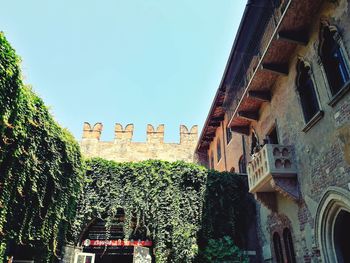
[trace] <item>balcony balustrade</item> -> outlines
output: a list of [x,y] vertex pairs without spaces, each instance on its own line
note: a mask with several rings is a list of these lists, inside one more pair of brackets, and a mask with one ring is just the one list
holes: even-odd
[[297,169],[295,161],[293,147],[291,146],[285,146],[277,144],[265,144],[261,150],[253,155],[252,159],[248,164],[247,170],[248,174],[249,192],[255,194],[255,197],[268,207],[273,210],[275,209],[276,193],[279,193],[288,198],[295,200],[299,200],[299,190],[297,178]]

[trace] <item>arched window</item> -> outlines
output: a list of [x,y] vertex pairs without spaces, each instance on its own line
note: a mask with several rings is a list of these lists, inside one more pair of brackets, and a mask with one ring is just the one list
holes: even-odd
[[276,261],[274,262],[279,263],[284,263],[284,258],[283,254],[281,241],[280,236],[276,231],[273,235],[273,242],[275,255]]
[[283,231],[283,236],[284,244],[287,260],[288,263],[296,263],[294,248],[293,243],[292,237],[289,228],[285,228]]
[[318,101],[313,81],[311,77],[311,69],[309,64],[303,61],[299,60],[297,64],[297,77],[296,82],[299,95],[303,111],[304,117],[306,123],[310,121],[315,114],[320,110]]
[[217,161],[219,162],[221,158],[221,143],[219,138],[217,141]]
[[343,88],[346,83],[350,80],[349,70],[344,56],[345,52],[342,48],[340,44],[340,37],[336,27],[328,24],[324,22],[321,28],[320,37],[321,38],[320,53],[321,60],[326,74],[331,91],[332,95],[334,95]]

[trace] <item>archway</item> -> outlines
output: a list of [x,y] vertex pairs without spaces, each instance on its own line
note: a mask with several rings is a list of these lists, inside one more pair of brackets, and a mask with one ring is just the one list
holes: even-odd
[[[135,229],[136,222],[132,221],[132,225],[130,226],[133,230],[132,234],[129,239],[125,239],[124,229],[125,217],[124,209],[118,209],[112,221],[108,222],[106,220],[99,218],[94,219],[86,228],[83,232],[80,239],[80,244],[83,253],[94,255],[94,263],[112,263],[116,262],[121,263],[133,263],[134,246],[150,248],[152,243],[146,234],[146,231],[140,227]],[[87,263],[91,261],[83,261]]]
[[338,213],[336,220],[335,219],[334,232],[334,241],[335,251],[338,262],[350,262],[350,251],[348,247],[349,242],[348,241],[348,240],[350,236],[350,214],[348,211],[342,210]]
[[329,187],[321,199],[316,215],[316,239],[320,247],[324,262],[329,263],[334,263],[336,262],[341,263],[350,262],[350,251],[347,246],[348,242],[347,241],[350,234],[350,195],[347,190],[337,187]]

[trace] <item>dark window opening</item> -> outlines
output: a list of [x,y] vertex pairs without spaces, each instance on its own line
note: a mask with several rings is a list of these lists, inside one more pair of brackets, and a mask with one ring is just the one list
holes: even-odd
[[221,143],[219,138],[217,141],[217,161],[219,162],[221,158]]
[[210,162],[210,168],[213,169],[214,169],[214,156],[213,151],[211,151]]
[[309,122],[314,115],[319,111],[319,106],[316,94],[314,85],[311,77],[310,66],[303,61],[299,61],[297,65],[297,69],[298,73],[297,78],[297,88],[299,95],[304,116],[305,122]]
[[343,263],[350,262],[350,255],[349,244],[348,240],[350,236],[350,213],[346,211],[342,210],[338,215],[335,221],[334,230],[334,243],[337,259],[339,263]]
[[258,152],[260,149],[259,140],[255,132],[252,132],[251,141],[251,150],[250,152],[252,156],[253,154]]
[[344,85],[344,84],[350,80],[349,72],[348,71],[341,47],[337,42],[335,38],[337,31],[334,27],[327,26],[323,27],[322,34],[322,43],[321,47],[320,52],[321,59],[324,67],[331,91],[332,95],[335,95]]
[[239,173],[246,173],[246,164],[244,156],[242,155],[239,160]]
[[278,136],[277,132],[277,128],[275,126],[266,136],[266,143],[271,144],[279,144]]
[[286,227],[283,231],[283,235],[285,250],[287,259],[287,263],[296,263],[295,254],[294,249],[293,242],[290,230],[287,228]]
[[280,237],[278,233],[276,231],[273,235],[273,241],[274,249],[276,260],[275,262],[278,263],[284,263],[284,258],[282,248]]
[[230,128],[226,127],[226,136],[227,144],[231,141],[232,137],[232,132]]

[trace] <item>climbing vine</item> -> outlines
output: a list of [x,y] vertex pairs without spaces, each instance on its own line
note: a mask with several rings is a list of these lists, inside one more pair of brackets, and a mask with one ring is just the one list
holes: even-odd
[[157,263],[174,262],[204,262],[214,256],[212,252],[217,243],[227,247],[241,257],[242,255],[234,244],[242,244],[242,234],[245,230],[245,211],[249,201],[247,197],[245,179],[237,175],[210,171],[201,166],[180,162],[173,163],[153,160],[137,163],[117,163],[100,159],[91,159],[83,166],[78,144],[69,132],[62,128],[55,122],[41,99],[28,87],[23,84],[19,65],[21,61],[1,32],[0,35],[0,201],[0,262],[6,261],[6,257],[14,254],[19,246],[37,262],[55,262],[61,254],[60,247],[68,242],[76,244],[83,230],[93,219],[100,218],[110,224],[118,210],[122,208],[125,213],[125,236],[132,236],[134,230],[130,227],[135,220],[137,229],[141,229],[154,243],[154,253]]
[[[124,224],[126,236],[130,238],[132,231],[129,227],[132,223],[133,218],[137,219],[137,227],[146,228],[147,234],[154,242],[154,252],[157,263],[170,262],[195,262],[198,252],[198,246],[205,248],[209,239],[218,238],[229,236],[234,240],[240,232],[238,220],[241,215],[235,209],[242,205],[242,196],[246,195],[246,190],[244,182],[241,177],[228,173],[223,174],[213,171],[209,171],[201,166],[180,162],[173,163],[153,160],[136,163],[118,163],[97,158],[87,161],[86,184],[80,202],[78,215],[70,236],[73,243],[80,242],[73,237],[79,237],[84,228],[95,218],[100,218],[107,221],[112,221],[118,209],[124,209],[126,220]],[[228,226],[217,226],[218,223]],[[221,213],[221,221],[217,220]],[[214,213],[212,220],[209,216]]]
[[75,216],[77,197],[81,191],[83,175],[82,161],[79,148],[72,135],[55,122],[41,99],[28,87],[23,84],[20,68],[20,60],[1,31],[0,36],[0,187],[0,262],[4,261],[18,246],[26,247],[26,251],[31,254],[30,247],[35,248],[35,254],[37,262],[51,262],[59,252],[58,250],[63,242],[68,226],[72,224]]
[[[199,252],[196,261],[202,263],[219,262],[245,262],[246,259],[239,250],[237,246],[242,247],[246,247],[247,234],[251,227],[255,225],[255,204],[251,195],[248,194],[246,177],[226,172],[220,172],[212,170],[208,174],[208,178],[206,184],[206,189],[203,201],[203,209],[201,226],[198,235]],[[218,253],[218,248],[227,252],[221,254],[222,261],[219,260]],[[234,261],[233,255],[238,255]],[[216,260],[210,259],[211,257],[216,258]],[[231,261],[227,258],[233,259]]]

